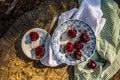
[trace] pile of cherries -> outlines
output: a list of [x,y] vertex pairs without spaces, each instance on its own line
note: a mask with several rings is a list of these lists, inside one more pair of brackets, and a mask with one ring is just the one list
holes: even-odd
[[[88,42],[90,39],[90,37],[87,32],[85,32],[81,34],[78,41],[77,40],[74,44],[70,42],[68,42],[64,47],[64,51],[67,52],[71,52],[75,49],[74,53],[73,51],[73,56],[76,60],[80,60],[82,55],[81,50],[84,46],[83,43],[84,42]],[[72,29],[68,30],[67,34],[69,36],[67,37],[74,38],[75,38],[77,34],[77,30],[73,29],[73,31]]]
[[[39,45],[39,46],[35,48],[35,55],[41,57],[44,55],[45,50],[43,45]],[[35,41],[38,40],[39,36],[40,35],[36,32],[30,32],[30,35],[29,33],[31,41]]]
[[[80,60],[82,55],[81,49],[84,47],[84,44],[82,44],[88,42],[90,40],[90,37],[89,34],[86,32],[81,33],[81,35],[79,36],[79,40],[75,42],[74,44],[72,42],[69,42],[64,46],[64,50],[65,52],[73,52],[73,58],[75,58],[76,60]],[[68,35],[68,37],[70,37],[70,38],[75,38],[77,36],[77,30],[74,29],[72,30],[72,29],[68,30],[67,35]],[[88,68],[93,69],[96,67],[96,63],[94,61],[91,61],[88,63]],[[75,51],[73,52],[73,50]],[[75,50],[74,50],[75,49]]]
[[[90,35],[89,37],[88,33],[85,32],[81,34],[79,38],[79,41],[77,41],[73,44],[74,43],[68,42],[64,47],[64,51],[67,52],[71,52],[75,49],[77,49],[73,52],[73,56],[76,60],[80,60],[82,55],[81,49],[84,47],[83,43],[86,42],[88,42],[90,39]],[[39,45],[39,46],[35,48],[35,55],[41,57],[44,55],[45,51],[45,49],[43,45]],[[30,32],[30,35],[29,33],[31,41],[35,41],[38,40],[39,36],[40,35],[36,32]],[[77,34],[77,30],[73,30],[72,29],[68,30],[68,33],[67,33],[70,38],[75,38]],[[88,68],[93,69],[96,67],[96,62],[92,60],[90,61],[89,61],[88,65],[87,63]]]

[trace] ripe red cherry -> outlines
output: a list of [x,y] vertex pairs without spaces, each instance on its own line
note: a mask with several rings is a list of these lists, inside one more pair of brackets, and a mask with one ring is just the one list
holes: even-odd
[[85,32],[86,33],[82,33],[80,37],[80,41],[83,42],[87,42],[91,39],[90,38],[89,34]]
[[64,47],[64,51],[67,52],[72,52],[74,48],[74,45],[70,42],[68,42]]
[[35,41],[39,38],[39,34],[36,32],[30,32],[30,37],[31,41]]
[[81,51],[76,51],[73,53],[73,57],[77,60],[80,60],[82,55]]
[[95,69],[96,65],[96,62],[92,60],[87,64],[87,65],[89,69]]
[[74,43],[74,48],[78,50],[82,49],[84,45],[79,41],[78,41]]
[[77,30],[73,30],[71,29],[69,30],[68,31],[68,35],[71,39],[72,38],[76,37],[77,33]]
[[42,45],[38,46],[35,50],[36,57],[37,56],[43,56],[45,51],[44,48],[44,46],[40,46]]

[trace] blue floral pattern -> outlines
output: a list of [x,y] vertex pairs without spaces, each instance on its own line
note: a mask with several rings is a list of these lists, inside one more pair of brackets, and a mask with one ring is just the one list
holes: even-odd
[[[63,62],[69,65],[73,65],[85,62],[87,59],[91,57],[94,52],[96,45],[96,38],[94,33],[91,27],[85,22],[81,20],[77,19],[72,19],[67,21],[66,21],[62,23],[59,25],[58,26],[53,34],[52,39],[52,46],[54,53],[57,57],[59,59]],[[84,48],[80,51],[82,51],[82,55],[81,60],[76,60],[73,58],[71,53],[65,54],[63,54],[60,48],[64,48],[60,46],[62,46],[60,43],[62,40],[61,34],[62,36],[64,32],[65,33],[68,28],[72,28],[71,25],[74,24],[74,29],[78,29],[77,30],[79,33],[80,34],[84,32],[87,32],[90,36],[90,41],[88,43],[84,43],[85,47],[82,47]]]

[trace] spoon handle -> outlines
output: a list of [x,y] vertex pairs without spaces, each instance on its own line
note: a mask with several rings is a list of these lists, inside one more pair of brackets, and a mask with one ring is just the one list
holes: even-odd
[[46,40],[48,36],[48,35],[51,31],[51,30],[53,27],[58,18],[58,14],[54,14],[51,24],[49,28],[48,33],[47,33],[44,41],[46,42]]

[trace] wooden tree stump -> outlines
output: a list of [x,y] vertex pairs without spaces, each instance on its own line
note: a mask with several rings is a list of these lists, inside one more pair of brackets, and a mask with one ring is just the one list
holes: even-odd
[[[48,30],[49,27],[54,13],[56,13],[60,14],[65,11],[71,9],[72,7],[76,7],[78,6],[77,1],[73,0],[70,1],[68,0],[58,1],[49,0],[48,2],[44,1],[39,7],[39,9],[35,10],[34,10],[27,12],[18,19],[16,21],[12,26],[2,38],[0,38],[0,80],[74,80],[73,75],[73,68],[74,67],[63,64],[57,67],[53,68],[47,67],[43,65],[40,63],[36,65],[36,61],[34,61],[26,57],[22,51],[21,46],[21,40],[23,36],[29,29],[36,28],[42,28],[46,30]],[[53,32],[57,25],[56,24],[52,30],[52,34]],[[70,2],[68,4],[68,1]]]

